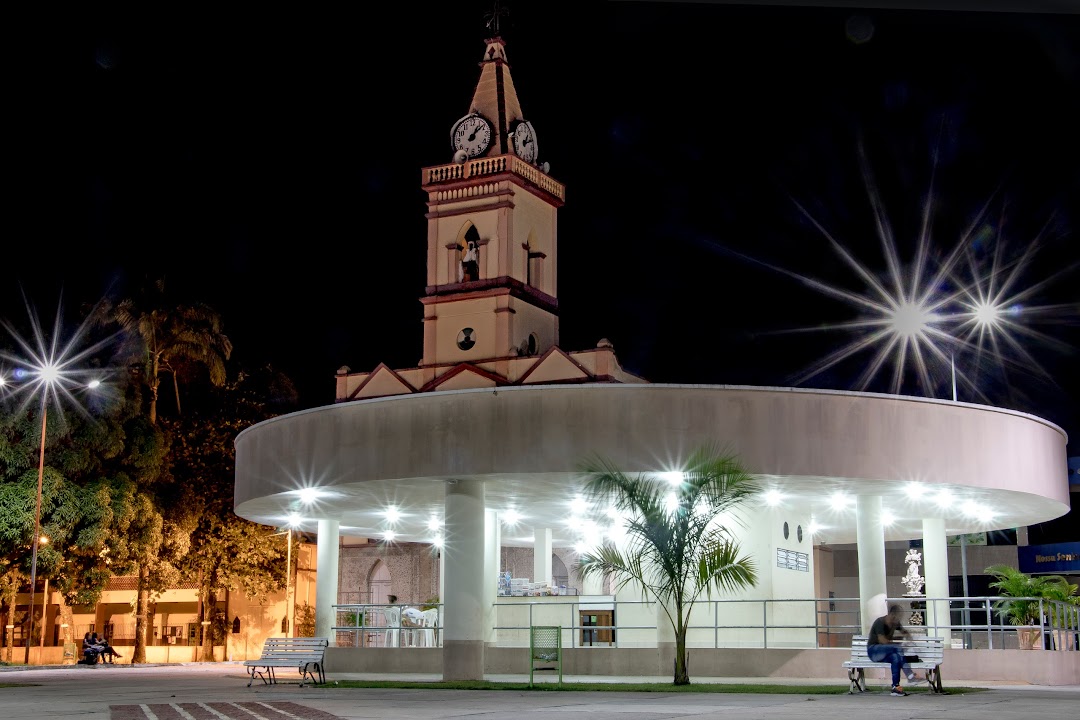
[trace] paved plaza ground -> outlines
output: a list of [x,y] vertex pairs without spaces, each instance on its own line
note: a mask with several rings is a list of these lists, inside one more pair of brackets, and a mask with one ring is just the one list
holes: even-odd
[[[282,684],[267,686],[256,681],[249,689],[245,669],[238,663],[197,663],[180,665],[26,668],[15,666],[0,668],[0,683],[26,683],[21,687],[0,687],[0,718],[7,720],[47,720],[51,718],[85,718],[106,720],[319,720],[382,718],[465,718],[487,720],[544,718],[562,720],[658,720],[662,718],[806,720],[928,719],[967,720],[1029,720],[1033,717],[1080,718],[1080,685],[1053,687],[980,684],[986,692],[892,697],[881,687],[860,695],[789,695],[705,693],[569,692],[311,688],[282,673]],[[668,682],[671,678],[567,677],[566,682]],[[433,676],[329,674],[328,681],[351,679],[439,679]],[[813,684],[821,681],[738,678],[726,682]],[[492,676],[487,680],[523,682],[528,676]],[[846,678],[839,672],[835,685],[846,686]]]

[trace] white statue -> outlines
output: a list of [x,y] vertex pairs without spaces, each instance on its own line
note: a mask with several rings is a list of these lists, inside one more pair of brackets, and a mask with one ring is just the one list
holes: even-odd
[[462,257],[459,265],[458,282],[479,280],[478,266],[478,248],[477,243],[473,240],[468,240]]
[[923,577],[919,575],[918,569],[921,562],[921,554],[917,549],[912,548],[907,551],[905,561],[908,565],[907,573],[901,582],[909,589],[905,596],[921,596],[925,581]]

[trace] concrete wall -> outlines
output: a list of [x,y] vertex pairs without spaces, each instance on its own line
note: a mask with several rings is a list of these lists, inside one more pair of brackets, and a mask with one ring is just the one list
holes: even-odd
[[[770,678],[834,678],[839,685],[848,682],[842,663],[851,656],[849,649],[690,649],[689,654],[690,677]],[[969,681],[998,681],[1039,685],[1075,685],[1080,675],[1080,652],[1000,650],[946,650],[941,670],[945,689]],[[665,677],[671,675],[671,666],[656,648],[618,648],[595,647],[563,649],[563,673],[574,675]],[[441,650],[404,648],[328,648],[326,656],[327,673],[332,676],[337,673],[382,673],[388,675],[414,673],[441,673]],[[529,673],[528,648],[490,648],[485,649],[485,674]],[[887,670],[867,670],[868,681],[888,685]]]

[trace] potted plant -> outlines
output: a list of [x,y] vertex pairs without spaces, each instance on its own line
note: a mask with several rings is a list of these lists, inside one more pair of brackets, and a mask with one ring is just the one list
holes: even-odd
[[1079,585],[1070,583],[1064,576],[1047,576],[1042,595],[1048,601],[1047,608],[1056,650],[1073,650],[1075,645],[1075,635],[1078,625],[1078,616],[1080,616],[1080,596],[1077,595]]
[[1004,597],[994,603],[994,609],[1005,614],[1012,625],[1017,626],[1019,645],[1021,650],[1041,649],[1042,618],[1040,612],[1040,601],[1047,581],[1045,577],[1034,577],[1006,565],[993,565],[985,569],[984,573],[997,578],[988,585]]

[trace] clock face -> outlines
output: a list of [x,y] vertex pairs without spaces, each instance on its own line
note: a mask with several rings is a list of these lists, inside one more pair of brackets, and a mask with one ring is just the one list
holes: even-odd
[[538,149],[535,131],[530,122],[526,121],[521,121],[516,127],[513,133],[513,140],[515,153],[525,161],[531,163],[535,163]]
[[487,151],[491,144],[493,132],[491,124],[482,116],[474,113],[461,118],[454,126],[452,133],[452,141],[454,149],[464,151],[468,157],[477,157]]

